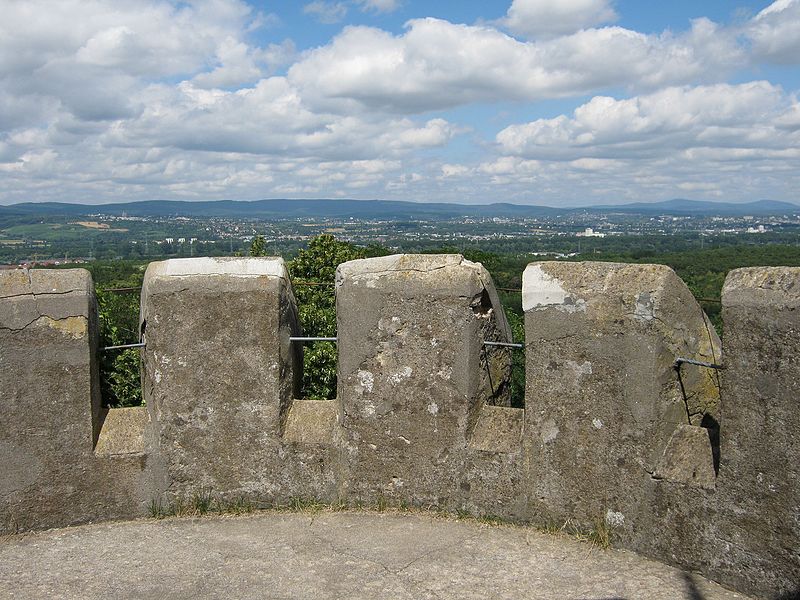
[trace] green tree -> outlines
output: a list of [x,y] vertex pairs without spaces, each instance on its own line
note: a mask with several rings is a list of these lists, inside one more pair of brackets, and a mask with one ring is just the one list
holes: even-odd
[[[97,262],[90,266],[96,286],[100,332],[100,347],[129,344],[138,342],[139,321],[139,294],[137,289],[141,287],[145,264],[127,261]],[[100,352],[101,395],[105,406],[120,407],[137,406],[142,404],[140,376],[140,351],[135,349]],[[122,293],[108,291],[115,288],[128,288],[130,292]]]
[[255,257],[263,257],[267,255],[266,241],[264,237],[260,235],[256,235],[253,239],[251,243],[250,250],[250,256]]
[[[335,302],[335,272],[338,265],[343,262],[367,257],[367,251],[348,243],[336,240],[332,235],[324,234],[311,240],[306,249],[300,251],[288,266],[298,304],[299,316],[304,335],[318,337],[333,337],[337,336]],[[336,392],[337,347],[332,342],[311,342],[304,347],[304,366],[301,396],[306,398],[323,399],[335,398]],[[382,249],[372,249],[374,254]]]

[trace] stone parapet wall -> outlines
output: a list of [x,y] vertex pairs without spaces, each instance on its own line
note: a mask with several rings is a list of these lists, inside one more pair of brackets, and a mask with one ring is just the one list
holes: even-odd
[[[289,339],[300,334],[294,297],[282,258],[194,258],[151,263],[145,274],[142,292],[141,327],[146,344],[143,354],[143,395],[151,424],[150,447],[155,478],[165,500],[210,493],[229,501],[243,497],[256,502],[276,502],[301,493],[322,493],[321,481],[309,481],[308,471],[326,473],[328,456],[306,456],[288,451],[282,439],[300,377],[301,347]],[[304,469],[304,460],[313,463],[313,469]],[[318,461],[326,465],[320,471]]]
[[639,526],[649,513],[659,482],[663,479],[713,489],[715,481],[711,435],[701,424],[713,423],[716,428],[720,401],[717,372],[693,365],[674,366],[677,357],[717,363],[721,357],[720,340],[685,284],[667,266],[547,262],[528,265],[523,278],[523,304],[526,322],[526,472],[531,509],[539,518],[563,522],[569,518],[587,526],[603,520],[618,539],[630,544],[651,534]]
[[141,515],[150,496],[143,452],[121,450],[112,455],[95,455],[95,448],[106,413],[101,407],[96,355],[98,339],[96,300],[90,274],[82,269],[64,270],[20,270],[0,272],[0,533]]
[[483,345],[486,340],[509,342],[512,336],[493,284],[484,268],[457,255],[401,255],[346,262],[337,270],[337,321],[339,344],[338,397],[342,435],[344,497],[373,502],[378,496],[419,506],[459,507],[473,494],[473,487],[486,488],[480,473],[470,473],[470,442],[480,421],[482,430],[494,426],[483,414],[488,407],[510,403],[510,351]]
[[722,292],[726,369],[723,379],[723,422],[719,485],[719,559],[714,575],[741,589],[780,591],[787,598],[800,595],[800,268],[739,268],[729,273]]
[[[800,268],[744,269],[730,273],[723,294],[725,354],[713,328],[685,285],[669,268],[653,265],[543,262],[530,264],[524,273],[526,408],[509,408],[510,349],[486,346],[484,341],[511,342],[510,332],[491,279],[483,267],[455,255],[400,255],[345,263],[336,271],[339,364],[337,400],[317,401],[297,399],[302,345],[289,338],[316,332],[301,332],[287,270],[280,258],[178,259],[149,265],[142,292],[141,325],[145,408],[101,410],[97,377],[97,318],[91,276],[84,270],[3,272],[0,282],[0,533],[147,514],[150,502],[168,502],[198,494],[257,503],[286,503],[294,497],[357,504],[398,504],[492,515],[549,526],[566,524],[610,531],[613,543],[711,577],[747,593],[779,598],[800,592],[800,521],[798,391]],[[724,371],[675,362],[678,357],[726,366]]]

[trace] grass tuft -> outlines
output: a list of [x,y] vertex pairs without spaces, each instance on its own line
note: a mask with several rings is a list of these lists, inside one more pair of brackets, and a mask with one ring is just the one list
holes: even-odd
[[[149,510],[150,518],[161,519],[172,516],[202,516],[208,514],[248,514],[258,510],[274,510],[317,514],[322,511],[339,512],[349,510],[371,510],[381,513],[388,511],[405,512],[413,512],[417,510],[409,501],[402,499],[392,502],[383,495],[378,495],[373,504],[367,504],[362,498],[349,503],[341,498],[332,503],[327,503],[317,499],[298,496],[290,498],[285,504],[256,504],[242,495],[230,500],[214,498],[210,489],[197,491],[191,497],[177,496],[166,503],[160,498],[151,499]],[[590,527],[582,526],[569,518],[562,523],[550,520],[534,526],[541,533],[558,536],[567,536],[590,544],[601,549],[610,548],[613,531],[604,518],[597,518]],[[499,515],[486,513],[476,516],[465,508],[459,508],[454,511],[432,506],[420,509],[427,514],[433,513],[441,518],[463,520],[472,520],[483,525],[494,526],[513,524],[525,526],[525,523],[516,523]]]
[[506,523],[506,520],[496,515],[490,514],[481,514],[476,519],[479,523],[487,525],[496,526],[501,525]]

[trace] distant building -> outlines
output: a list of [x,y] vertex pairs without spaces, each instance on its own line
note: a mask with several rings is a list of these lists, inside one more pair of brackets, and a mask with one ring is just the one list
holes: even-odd
[[165,238],[165,243],[169,244],[173,244],[174,242],[174,238],[170,237],[166,237],[168,238]]
[[580,232],[576,234],[579,237],[601,237],[599,238],[605,237],[605,233],[596,232],[591,228],[586,227],[584,232]]

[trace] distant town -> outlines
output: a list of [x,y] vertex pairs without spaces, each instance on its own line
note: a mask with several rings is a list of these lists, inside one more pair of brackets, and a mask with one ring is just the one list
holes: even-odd
[[414,252],[446,249],[457,251],[472,248],[498,252],[537,255],[573,256],[588,252],[596,254],[671,243],[676,250],[682,247],[702,248],[708,244],[765,243],[795,244],[800,242],[800,207],[777,214],[720,215],[711,213],[679,214],[667,210],[662,214],[642,214],[613,208],[573,210],[537,216],[458,216],[404,218],[400,215],[375,218],[302,216],[278,217],[231,216],[227,217],[189,216],[149,216],[114,214],[84,206],[87,212],[78,216],[43,208],[41,214],[0,211],[0,262],[7,267],[36,263],[53,264],[101,259],[141,259],[182,256],[246,254],[254,237],[262,235],[271,254],[291,256],[310,239],[321,234],[331,234],[339,239],[363,246],[376,244],[398,252]]

